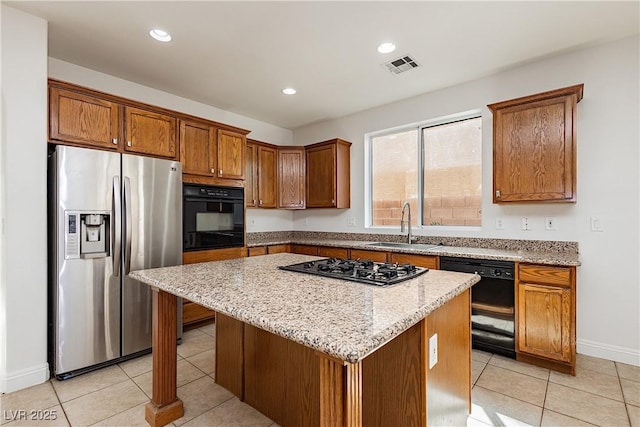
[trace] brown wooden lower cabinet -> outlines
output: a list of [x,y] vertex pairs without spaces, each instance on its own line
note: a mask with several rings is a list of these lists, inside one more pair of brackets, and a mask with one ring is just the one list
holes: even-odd
[[318,249],[318,256],[326,257],[343,258],[349,258],[349,249],[345,248],[333,247],[327,247],[320,246]]
[[421,267],[432,269],[439,269],[439,257],[430,255],[418,255],[399,253],[390,253],[389,261],[393,263],[409,263]]
[[[208,250],[199,251],[183,252],[183,264],[188,264],[238,258],[246,256],[247,249],[243,247],[231,248]],[[188,327],[198,325],[215,319],[216,315],[215,311],[209,309],[193,302],[183,298],[183,327],[188,329]]]
[[376,262],[387,262],[388,252],[376,251],[364,250],[354,249],[350,249],[350,259],[357,259],[370,260]]
[[516,286],[516,351],[518,360],[575,375],[576,344],[575,275],[575,267],[562,267],[520,263],[517,267]]
[[[471,398],[470,319],[470,292],[466,291],[432,313],[421,321],[364,359],[358,364],[338,363],[338,376],[348,380],[351,367],[361,366],[361,379],[360,392],[362,413],[361,426],[387,426],[464,425],[470,409]],[[326,373],[321,368],[328,358],[310,348],[220,314],[216,329],[217,371],[216,382],[282,426],[321,426],[320,416],[322,401],[320,394]],[[438,364],[428,369],[428,338],[438,333]],[[342,383],[346,390],[350,384]],[[240,380],[243,387],[238,390]]]
[[297,254],[302,254],[306,255],[317,256],[318,254],[318,248],[317,246],[309,245],[295,244],[291,244],[290,251],[291,252]]

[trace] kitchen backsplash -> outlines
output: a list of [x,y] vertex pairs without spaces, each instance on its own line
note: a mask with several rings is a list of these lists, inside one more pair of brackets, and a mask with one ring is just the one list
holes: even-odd
[[[435,244],[441,244],[445,246],[486,248],[491,249],[519,250],[539,252],[547,252],[578,253],[578,242],[562,241],[525,240],[480,238],[450,237],[428,236],[418,236],[418,243]],[[279,231],[275,232],[259,232],[247,233],[247,244],[253,245],[262,243],[266,244],[285,243],[292,241],[325,240],[342,240],[388,242],[403,242],[407,240],[405,235],[361,233],[310,232],[306,231]]]

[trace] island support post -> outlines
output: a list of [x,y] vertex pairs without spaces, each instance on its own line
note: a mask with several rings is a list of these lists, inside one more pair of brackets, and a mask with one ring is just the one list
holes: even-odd
[[152,427],[161,427],[183,416],[184,412],[183,402],[177,396],[177,296],[163,291],[151,286],[153,293],[152,338],[152,398],[145,408],[145,419]]
[[320,352],[316,352],[320,366],[320,427],[362,427],[362,363],[348,363],[331,357]]

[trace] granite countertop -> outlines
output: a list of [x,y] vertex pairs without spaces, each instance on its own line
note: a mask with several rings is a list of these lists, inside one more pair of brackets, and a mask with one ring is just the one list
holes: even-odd
[[362,241],[331,239],[289,239],[264,242],[247,243],[247,247],[263,246],[281,244],[295,244],[319,246],[340,247],[344,248],[393,252],[425,255],[446,256],[468,258],[475,258],[491,260],[500,260],[518,262],[526,262],[540,264],[566,266],[581,266],[578,253],[516,250],[485,248],[430,245],[418,245],[414,248],[380,246],[372,245],[372,241]]
[[320,257],[283,253],[278,254],[136,271],[129,273],[133,278],[170,293],[185,298],[221,313],[350,363],[359,361],[418,322],[430,313],[470,287],[480,279],[478,275],[432,270],[413,279],[388,287],[381,287],[281,270],[277,267],[312,260]]

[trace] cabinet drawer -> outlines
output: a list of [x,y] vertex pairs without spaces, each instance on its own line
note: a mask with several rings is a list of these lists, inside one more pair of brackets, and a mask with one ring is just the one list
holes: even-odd
[[318,255],[325,257],[344,258],[348,258],[348,249],[344,248],[330,247],[318,247]]
[[376,262],[387,262],[387,252],[363,250],[352,249],[350,255],[350,259],[361,259],[370,260]]
[[252,247],[248,248],[248,256],[251,257],[251,256],[266,255],[267,253],[267,247],[265,246],[261,246],[257,247]]
[[300,254],[316,256],[318,255],[318,248],[315,246],[308,245],[292,244],[291,247],[291,252],[296,254]]
[[519,265],[518,276],[520,282],[550,284],[569,287],[571,286],[571,276],[572,268],[568,267],[538,266],[536,265]]
[[283,245],[272,245],[267,247],[267,253],[270,254],[284,253],[289,252],[289,245],[285,244],[281,244]]
[[438,269],[438,256],[422,255],[415,255],[399,253],[390,253],[390,262],[402,264],[405,263],[413,264],[420,267],[432,269]]

